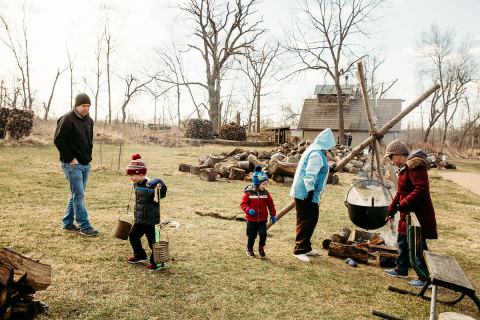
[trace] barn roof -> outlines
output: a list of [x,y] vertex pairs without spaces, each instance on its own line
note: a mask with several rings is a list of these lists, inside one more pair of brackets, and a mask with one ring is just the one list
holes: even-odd
[[[316,85],[314,93],[314,95],[335,95],[337,94],[335,85]],[[353,87],[349,86],[342,85],[341,87],[342,91],[342,95],[352,95],[353,91]]]
[[[334,130],[338,130],[338,108],[336,103],[319,103],[317,99],[306,99],[303,108],[299,121],[298,128],[304,130],[321,130],[326,128],[330,128]],[[345,131],[369,131],[369,127],[366,113],[362,99],[350,99],[349,104],[344,104],[344,127]],[[377,129],[382,127],[401,111],[402,99],[382,99],[377,101],[377,114],[378,118],[377,125]],[[399,122],[389,131],[400,132],[401,126]],[[370,106],[374,106],[374,101],[370,99]]]

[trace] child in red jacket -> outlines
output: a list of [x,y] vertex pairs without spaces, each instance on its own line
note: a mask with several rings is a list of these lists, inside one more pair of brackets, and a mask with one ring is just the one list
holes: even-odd
[[260,238],[258,251],[260,259],[266,257],[264,249],[267,236],[267,230],[266,226],[269,213],[272,224],[276,223],[276,212],[273,200],[270,194],[266,189],[268,181],[268,177],[262,170],[262,166],[256,166],[252,178],[252,185],[248,186],[244,189],[244,194],[240,206],[246,215],[247,225],[246,232],[248,239],[246,253],[248,257],[255,258],[253,247],[258,233]]

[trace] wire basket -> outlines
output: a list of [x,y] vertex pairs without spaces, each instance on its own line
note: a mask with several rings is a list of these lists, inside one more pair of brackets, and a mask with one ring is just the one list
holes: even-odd
[[154,259],[155,263],[160,263],[158,264],[165,263],[169,261],[170,261],[169,246],[169,239],[168,234],[165,230],[166,235],[166,239],[160,239],[160,231],[158,227],[156,225],[156,241],[153,246],[153,251]]

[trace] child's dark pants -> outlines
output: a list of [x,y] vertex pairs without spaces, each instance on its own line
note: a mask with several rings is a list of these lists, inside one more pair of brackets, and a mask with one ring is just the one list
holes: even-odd
[[264,247],[266,242],[267,234],[267,229],[266,227],[267,221],[255,222],[251,222],[247,221],[247,225],[246,232],[248,238],[247,247],[249,250],[253,250],[253,247],[258,233],[260,239],[259,243],[259,247]]
[[133,249],[135,258],[142,259],[146,259],[147,257],[146,253],[142,246],[141,239],[142,235],[146,235],[150,249],[152,250],[150,257],[150,263],[154,264],[153,247],[155,240],[155,226],[148,224],[141,224],[135,223],[132,227],[129,234],[129,238],[131,245]]
[[[409,253],[409,249],[407,236],[405,235],[398,234],[397,240],[398,250],[398,256],[396,259],[396,263],[397,267],[402,274],[407,274],[410,266]],[[428,250],[427,244],[425,239],[422,239],[421,248],[420,247],[421,252],[417,254],[415,261],[420,270],[426,274],[428,274],[427,267],[425,261],[423,257],[423,251]]]

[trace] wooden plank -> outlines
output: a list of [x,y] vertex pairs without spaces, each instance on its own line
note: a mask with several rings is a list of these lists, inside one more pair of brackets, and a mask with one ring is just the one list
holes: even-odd
[[421,226],[419,222],[417,217],[416,217],[415,213],[410,213],[411,219],[411,225],[416,227],[420,227],[421,229]]
[[14,270],[14,275],[13,280],[14,284],[16,284],[23,280],[25,277],[26,279],[27,273],[25,271],[19,270]]
[[429,274],[433,284],[437,284],[444,287],[452,289],[457,289],[461,292],[468,293],[474,293],[475,290],[456,260],[452,257],[428,251],[424,251],[425,261],[429,270]]

